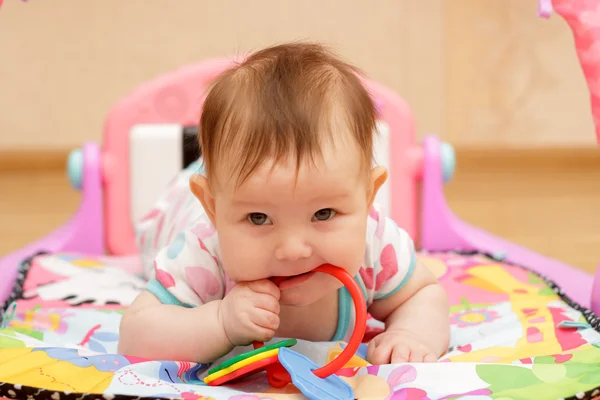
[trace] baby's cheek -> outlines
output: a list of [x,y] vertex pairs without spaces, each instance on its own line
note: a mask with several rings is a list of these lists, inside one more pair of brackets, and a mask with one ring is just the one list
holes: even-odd
[[264,259],[264,252],[260,245],[260,239],[249,237],[245,235],[224,235],[220,240],[221,259],[223,263],[226,274],[234,281],[241,281],[254,280],[264,278],[265,274],[263,270],[266,263]]
[[331,247],[328,251],[328,262],[343,268],[347,270],[352,275],[357,273],[363,261],[365,248],[365,234],[355,230],[342,230],[336,234],[334,240],[329,241]]

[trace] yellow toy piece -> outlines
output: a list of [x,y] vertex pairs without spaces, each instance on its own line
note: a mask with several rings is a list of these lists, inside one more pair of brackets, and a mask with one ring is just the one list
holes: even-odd
[[214,373],[209,375],[204,379],[204,383],[207,384],[219,378],[258,361],[277,355],[279,351],[279,347],[275,349],[260,353],[246,359],[240,361],[226,368],[220,370]]

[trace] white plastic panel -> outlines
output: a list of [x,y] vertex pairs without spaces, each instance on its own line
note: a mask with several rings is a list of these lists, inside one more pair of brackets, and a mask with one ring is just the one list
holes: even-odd
[[392,173],[390,165],[390,133],[389,126],[384,121],[379,121],[376,128],[378,132],[375,138],[374,149],[374,158],[375,165],[380,165],[386,167],[388,174],[388,179],[380,189],[376,197],[375,202],[382,206],[386,213],[389,213],[391,209],[391,177]]
[[160,195],[162,191],[171,180],[182,168],[182,147],[183,137],[181,125],[139,125],[134,127],[130,133],[130,194],[131,216],[132,223],[136,222],[149,210]]

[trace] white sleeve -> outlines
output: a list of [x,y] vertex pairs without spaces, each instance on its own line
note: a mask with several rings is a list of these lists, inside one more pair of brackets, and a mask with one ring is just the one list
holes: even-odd
[[369,222],[371,226],[367,240],[368,256],[368,264],[374,269],[371,275],[373,280],[371,289],[373,300],[384,299],[394,294],[404,286],[411,276],[416,266],[416,255],[413,240],[406,231],[402,229],[390,218],[385,215],[378,207],[374,207],[370,214]]
[[189,229],[178,234],[170,244],[158,252],[154,263],[155,277],[148,282],[147,290],[154,294],[162,303],[179,305],[187,307],[192,307],[204,304],[214,300],[222,299],[225,294],[226,281],[222,270],[219,266],[216,258],[210,252],[201,239]]

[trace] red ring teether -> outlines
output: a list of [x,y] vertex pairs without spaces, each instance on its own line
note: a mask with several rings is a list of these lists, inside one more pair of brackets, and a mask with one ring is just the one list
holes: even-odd
[[[365,301],[360,288],[354,279],[347,271],[342,268],[327,264],[316,267],[315,271],[328,274],[336,278],[343,283],[348,290],[353,300],[356,314],[356,321],[354,330],[349,340],[347,345],[339,356],[324,366],[313,371],[316,376],[323,379],[333,374],[342,368],[353,357],[361,343],[365,333],[366,327],[367,313]],[[277,387],[281,387],[291,382],[289,375],[285,369],[278,363],[270,365],[266,368],[269,382],[278,383]],[[265,345],[261,342],[254,342],[254,348],[258,348]]]

